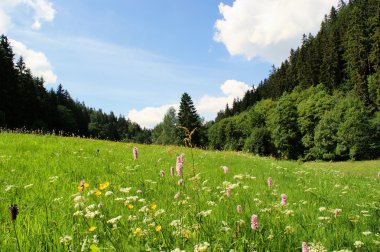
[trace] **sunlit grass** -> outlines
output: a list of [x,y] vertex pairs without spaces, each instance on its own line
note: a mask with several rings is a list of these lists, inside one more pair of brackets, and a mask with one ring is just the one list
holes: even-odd
[[[274,251],[301,250],[302,242],[307,242],[310,247],[321,245],[329,251],[344,249],[370,251],[380,250],[380,180],[377,176],[380,165],[379,161],[332,163],[302,163],[260,158],[242,153],[193,150],[194,158],[194,168],[190,149],[168,146],[149,146],[80,139],[2,133],[0,139],[0,251],[18,251],[16,237],[8,209],[13,204],[18,204],[19,214],[14,222],[22,251],[81,251],[115,250],[120,251],[171,251],[176,249],[188,251],[228,251],[232,249],[238,251],[269,250]],[[170,167],[176,167],[176,156],[185,153],[183,177],[171,176]],[[257,214],[259,230],[251,230],[251,217]],[[133,160],[132,149],[135,145],[139,150],[138,160]],[[281,205],[280,194],[287,194],[286,206]],[[273,186],[269,189],[267,182],[268,177],[273,177]],[[82,180],[88,183],[88,187],[81,187]],[[228,173],[224,173],[222,166],[228,166]],[[237,205],[241,205],[241,213],[237,213]],[[184,185],[177,184],[182,177]],[[161,170],[166,174],[163,178]]]

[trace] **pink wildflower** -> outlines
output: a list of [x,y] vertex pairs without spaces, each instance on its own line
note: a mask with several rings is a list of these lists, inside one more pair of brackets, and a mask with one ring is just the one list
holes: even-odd
[[285,194],[281,194],[281,205],[286,205],[287,195]]
[[183,164],[183,158],[181,154],[179,157],[178,155],[176,162],[176,166],[177,176],[182,176]]
[[226,196],[229,197],[231,196],[231,189],[227,189],[226,192]]
[[174,167],[171,167],[170,170],[171,176],[174,176]]
[[225,174],[229,173],[228,172],[228,167],[226,166],[222,166],[224,173]]
[[269,177],[267,181],[269,189],[270,188],[271,188],[273,184],[273,182],[272,177]]
[[162,170],[160,171],[161,177],[165,177],[165,172]]
[[138,151],[137,147],[133,147],[133,156],[134,160],[137,160],[138,156]]
[[81,180],[80,182],[80,186],[83,187],[84,187],[85,183],[85,180]]
[[302,242],[302,252],[308,252],[309,251],[308,246],[306,242]]
[[251,228],[254,230],[258,230],[259,227],[257,215],[253,214],[251,217]]
[[241,205],[237,205],[237,212],[239,215],[242,211]]
[[180,197],[180,192],[179,192],[175,194],[174,198],[177,199]]

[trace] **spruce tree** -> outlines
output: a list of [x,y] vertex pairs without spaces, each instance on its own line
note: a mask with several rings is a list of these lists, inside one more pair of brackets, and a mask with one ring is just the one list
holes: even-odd
[[[188,129],[191,133],[195,128],[195,131],[192,136],[192,144],[196,146],[199,146],[201,142],[199,131],[201,126],[201,123],[199,115],[197,113],[196,109],[190,96],[186,93],[184,93],[181,98],[180,106],[178,114],[178,126]],[[181,129],[178,134],[180,139],[183,140],[186,138],[184,130]]]

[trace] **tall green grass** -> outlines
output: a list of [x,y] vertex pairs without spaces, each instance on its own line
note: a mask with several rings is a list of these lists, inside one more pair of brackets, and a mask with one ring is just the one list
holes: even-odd
[[[145,146],[85,139],[1,133],[0,141],[0,251],[19,251],[16,237],[19,241],[21,251],[166,251],[181,250],[190,251],[206,249],[210,251],[300,251],[302,242],[308,243],[310,250],[318,246],[327,250],[380,251],[380,179],[376,176],[380,170],[380,161],[340,163],[300,163],[261,158],[242,153],[205,151],[194,149],[192,159],[190,149],[170,146]],[[183,185],[178,185],[179,177],[170,175],[170,167],[175,167],[177,155],[185,153]],[[18,204],[19,214],[13,223],[8,210],[11,204]],[[258,215],[259,230],[251,230],[251,214]],[[132,151],[133,145],[139,149],[139,158],[133,161]],[[78,189],[81,179],[90,185],[82,192]],[[280,203],[280,194],[287,194],[287,203],[284,207]],[[267,184],[268,177],[273,177],[273,187],[269,188]],[[221,166],[226,166],[230,169],[226,175]],[[237,205],[241,205],[242,213],[237,213]],[[106,186],[107,181],[109,186],[100,191],[100,185]],[[231,197],[225,194],[230,187]],[[161,170],[165,171],[165,176],[161,177]]]

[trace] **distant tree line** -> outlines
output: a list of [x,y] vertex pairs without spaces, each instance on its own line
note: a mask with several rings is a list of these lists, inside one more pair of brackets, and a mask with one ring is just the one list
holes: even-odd
[[112,113],[108,114],[85,106],[85,104],[78,101],[74,101],[67,90],[63,89],[62,85],[58,86],[57,90],[45,90],[43,78],[34,77],[31,72],[26,66],[22,57],[20,57],[15,64],[15,56],[7,37],[3,34],[0,39],[0,127],[11,128],[17,128],[38,129],[53,132],[63,131],[67,134],[73,134],[81,136],[120,141],[121,140],[145,143],[150,143],[150,131],[146,129],[142,129],[139,125],[128,120],[121,116],[117,117]]

